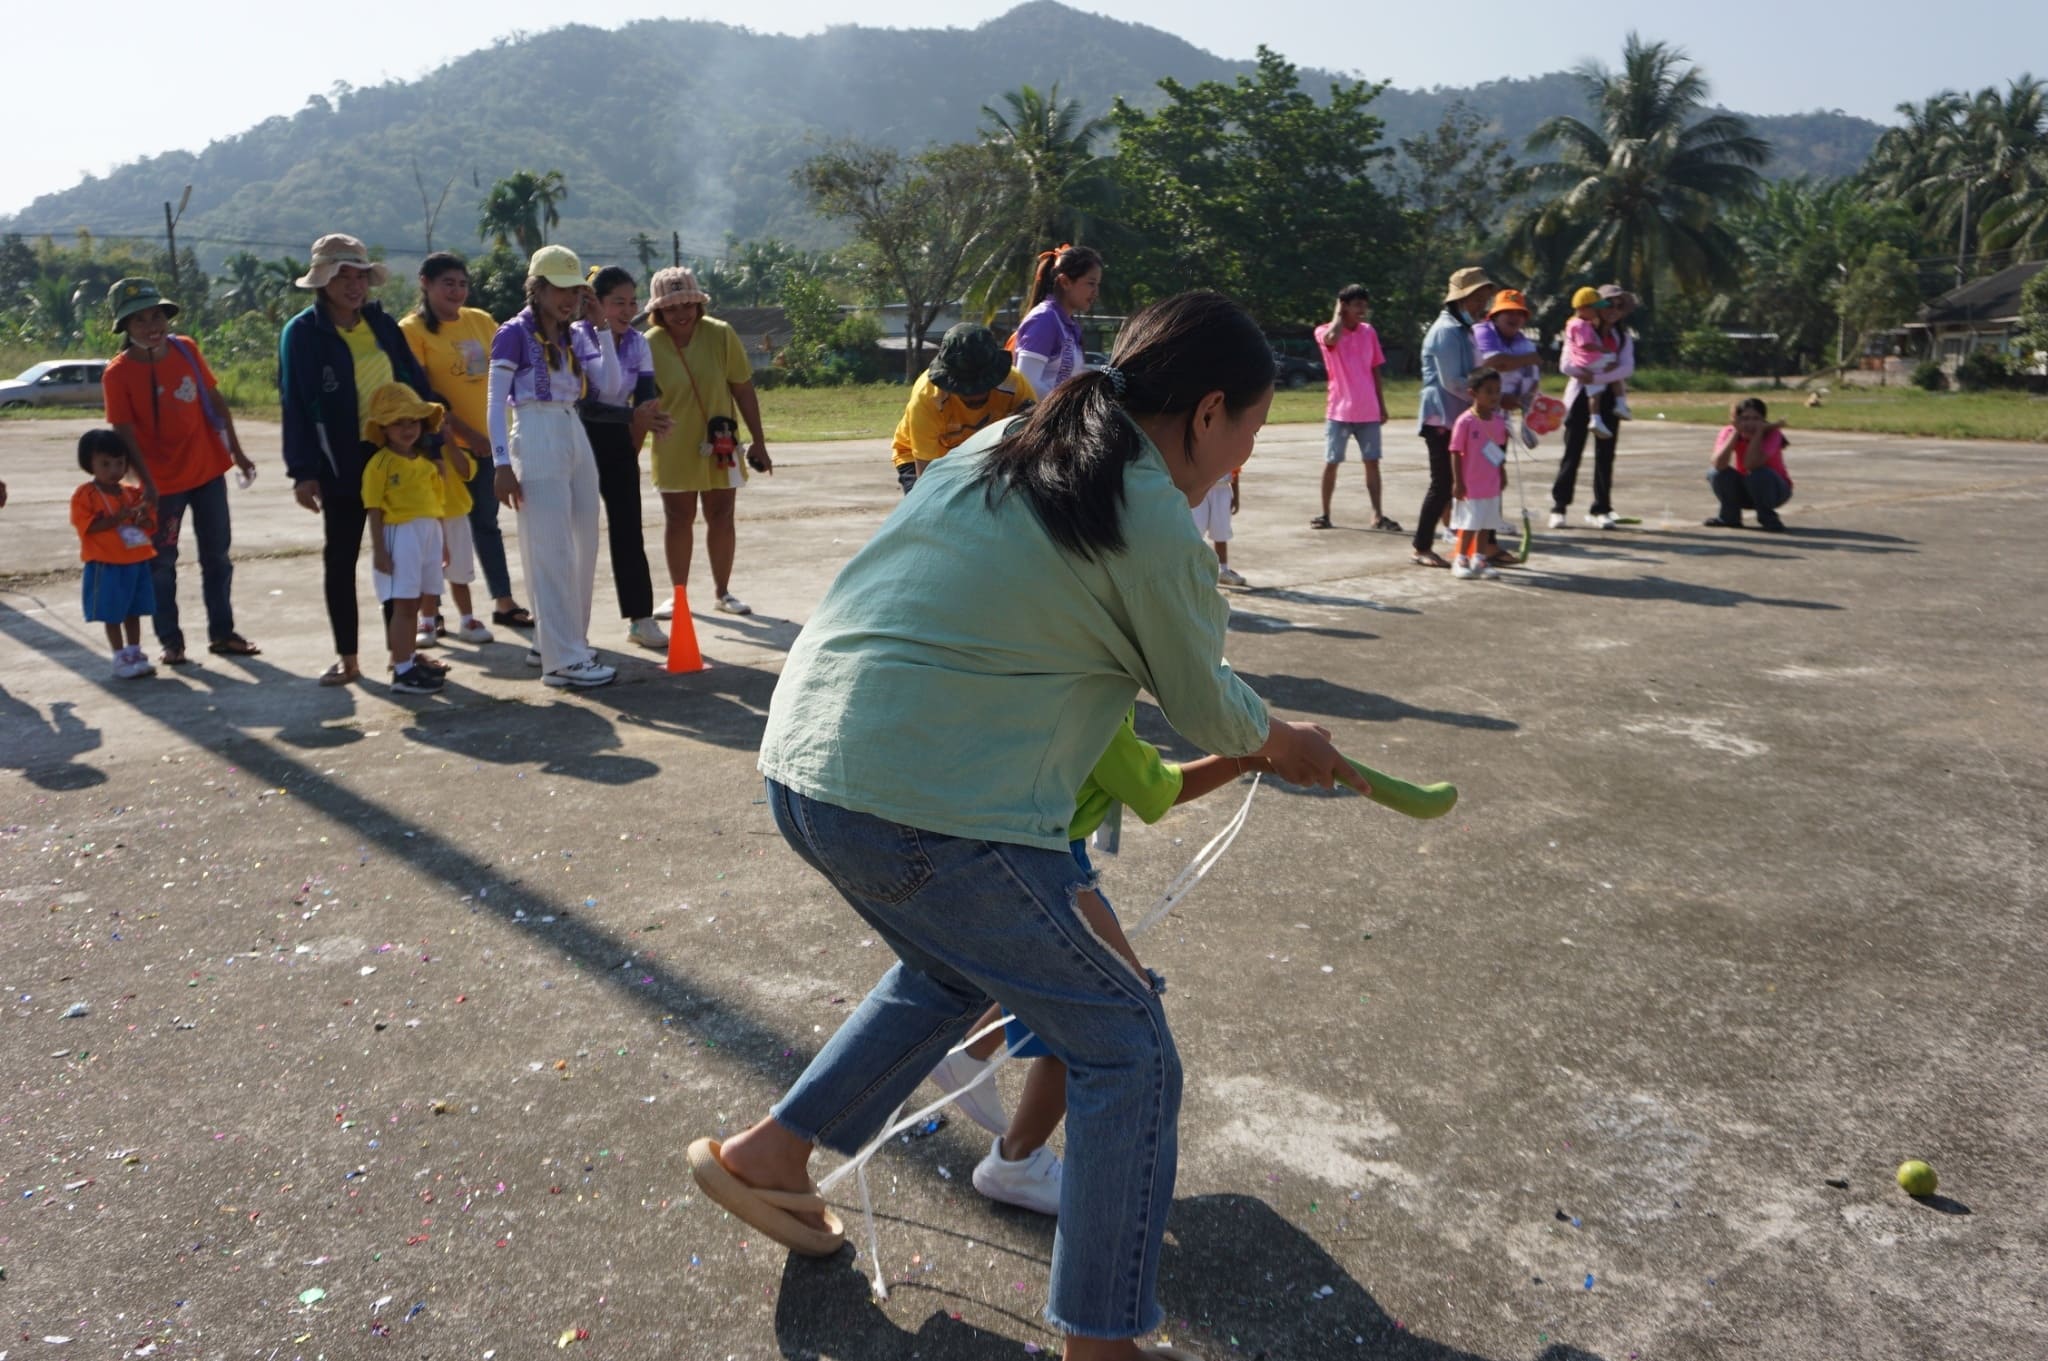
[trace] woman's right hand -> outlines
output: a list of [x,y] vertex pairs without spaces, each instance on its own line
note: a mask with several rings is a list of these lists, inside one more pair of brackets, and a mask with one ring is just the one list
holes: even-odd
[[311,512],[318,514],[323,510],[319,482],[315,479],[307,478],[296,481],[293,485],[293,494],[297,503]]
[[494,494],[501,505],[516,511],[522,509],[523,495],[518,477],[509,465],[500,465],[495,469],[493,481]]
[[1250,756],[1263,760],[1276,777],[1300,787],[1330,788],[1340,782],[1362,794],[1369,794],[1370,786],[1342,756],[1331,741],[1328,730],[1317,724],[1273,720],[1267,742]]

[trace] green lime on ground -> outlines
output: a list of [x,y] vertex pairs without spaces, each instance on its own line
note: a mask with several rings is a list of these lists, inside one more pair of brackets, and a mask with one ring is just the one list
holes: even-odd
[[1928,1163],[1915,1159],[1901,1163],[1896,1175],[1898,1185],[1909,1195],[1920,1197],[1931,1195],[1935,1192],[1938,1182],[1936,1173]]

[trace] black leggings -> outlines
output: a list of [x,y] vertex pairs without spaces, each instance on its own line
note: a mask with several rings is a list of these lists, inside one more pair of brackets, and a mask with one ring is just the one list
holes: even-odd
[[651,579],[644,548],[638,453],[627,424],[585,421],[585,430],[594,454],[600,497],[605,509],[611,567],[622,618],[632,621],[652,617],[654,606]]
[[[1586,393],[1581,389],[1572,404],[1565,423],[1565,442],[1558,474],[1553,487],[1551,508],[1559,514],[1569,509],[1574,495],[1578,473],[1590,430],[1591,408]],[[1616,436],[1594,440],[1593,499],[1587,510],[1594,515],[1612,514],[1611,498],[1616,451]],[[1600,394],[1600,414],[1614,430],[1615,384],[1609,383]]]
[[1417,554],[1432,552],[1438,526],[1445,508],[1454,500],[1449,428],[1431,425],[1423,427],[1422,434],[1428,453],[1430,481],[1419,515],[1419,521],[1412,541],[1414,550]]
[[350,485],[325,474],[319,478],[325,543],[323,553],[325,598],[337,654],[349,657],[358,654],[358,566],[366,517],[359,480]]

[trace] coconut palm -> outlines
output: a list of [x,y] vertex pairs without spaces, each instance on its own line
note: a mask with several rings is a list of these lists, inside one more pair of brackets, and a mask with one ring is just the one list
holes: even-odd
[[251,252],[244,250],[228,255],[223,262],[225,288],[222,300],[236,313],[259,310],[263,302],[266,286],[266,275],[263,261]]
[[2027,254],[2048,243],[2048,83],[2023,74],[2002,92],[1987,87],[1972,100],[1962,121],[1967,140],[1967,161],[1982,172],[1958,194],[1954,188],[1940,203],[1940,225],[1962,225],[1955,200],[1962,196],[1961,211],[1967,213],[1969,197],[1974,196],[1979,214],[1981,245],[1994,250],[2012,248]]
[[1101,235],[1111,192],[1105,159],[1094,154],[1093,145],[1108,129],[1107,119],[1084,117],[1079,99],[1061,100],[1058,84],[1045,93],[1027,84],[1002,95],[1003,110],[984,104],[981,138],[1010,161],[1021,192],[1014,229],[981,267],[977,292],[990,312],[1001,306],[1021,284],[1027,288],[1037,252],[1063,243],[1092,241]]
[[640,232],[631,237],[629,243],[640,265],[643,278],[650,278],[655,268],[655,262],[658,258],[659,244],[655,239],[645,232]]
[[495,183],[479,206],[478,230],[481,238],[495,245],[516,244],[521,252],[529,255],[546,243],[547,232],[560,224],[559,203],[569,195],[564,178],[558,170],[539,172],[519,170]]
[[1650,302],[1661,282],[1670,281],[1683,291],[1697,292],[1734,282],[1742,259],[1734,238],[1717,220],[1723,211],[1756,195],[1771,149],[1738,115],[1706,112],[1709,84],[1681,49],[1643,39],[1629,33],[1618,72],[1590,62],[1576,72],[1594,116],[1590,123],[1568,115],[1549,118],[1528,138],[1531,152],[1555,152],[1557,159],[1527,167],[1517,179],[1533,199],[1510,226],[1523,254],[1536,257],[1538,239],[1561,234],[1571,243],[1570,266],[1588,277],[1612,278]]

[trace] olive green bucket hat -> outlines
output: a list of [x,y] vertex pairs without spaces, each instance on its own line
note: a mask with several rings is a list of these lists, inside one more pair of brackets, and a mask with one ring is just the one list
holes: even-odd
[[942,338],[935,357],[929,368],[929,377],[935,387],[956,395],[977,396],[993,389],[1010,375],[1014,358],[987,326],[973,323],[961,323],[949,329]]
[[128,277],[116,281],[109,290],[108,301],[113,314],[112,325],[115,332],[125,332],[127,321],[136,314],[154,307],[162,308],[167,318],[176,316],[180,310],[179,305],[164,298],[154,280],[138,277]]

